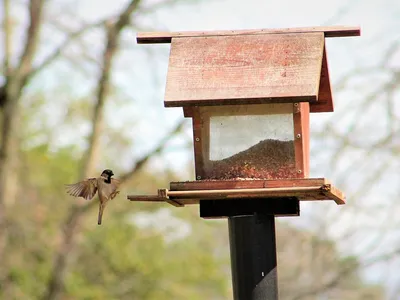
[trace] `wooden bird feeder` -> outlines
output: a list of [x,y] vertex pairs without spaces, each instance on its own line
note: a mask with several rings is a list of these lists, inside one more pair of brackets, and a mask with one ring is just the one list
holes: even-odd
[[309,113],[334,111],[325,44],[325,38],[361,35],[359,27],[313,27],[266,30],[158,33],[138,33],[137,43],[171,43],[171,48],[164,105],[168,107],[182,107],[185,117],[192,117],[196,182],[171,182],[169,190],[161,188],[156,196],[127,196],[131,201],[165,201],[176,206],[201,203],[201,217],[223,217],[238,213],[250,213],[264,206],[264,212],[276,215],[299,215],[298,200],[333,200],[338,204],[345,204],[345,196],[324,178],[309,178]]
[[278,299],[275,216],[299,216],[299,201],[332,200],[339,204],[345,204],[345,195],[324,178],[309,178],[309,113],[334,111],[325,44],[325,37],[359,36],[361,30],[357,27],[314,27],[264,30],[158,33],[138,33],[137,43],[171,43],[171,48],[164,105],[168,107],[182,107],[185,117],[192,118],[196,181],[170,182],[170,189],[159,189],[157,195],[127,196],[131,201],[144,201],[167,202],[175,206],[200,204],[200,216],[204,218],[215,218],[228,217],[234,300]]

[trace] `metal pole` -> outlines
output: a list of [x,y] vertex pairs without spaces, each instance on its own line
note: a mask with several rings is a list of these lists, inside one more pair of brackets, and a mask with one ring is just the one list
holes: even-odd
[[276,245],[275,230],[275,217],[272,215],[256,215],[252,216],[236,216],[228,218],[231,260],[232,277],[234,296],[234,300],[278,300],[277,272]]

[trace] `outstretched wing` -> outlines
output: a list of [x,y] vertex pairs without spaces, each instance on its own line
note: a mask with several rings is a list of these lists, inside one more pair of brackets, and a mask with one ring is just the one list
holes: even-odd
[[66,185],[67,193],[75,197],[82,197],[87,200],[89,200],[93,198],[96,193],[97,189],[97,179],[95,178],[91,178],[74,184],[70,184]]

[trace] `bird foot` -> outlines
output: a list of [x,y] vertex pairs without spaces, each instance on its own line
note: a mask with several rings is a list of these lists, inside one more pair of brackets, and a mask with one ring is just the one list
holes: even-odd
[[121,191],[116,191],[110,194],[110,198],[111,200],[115,198],[120,192]]

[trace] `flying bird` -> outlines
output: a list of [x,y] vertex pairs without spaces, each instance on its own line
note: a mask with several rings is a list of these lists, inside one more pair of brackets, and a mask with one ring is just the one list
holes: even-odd
[[101,225],[102,221],[102,217],[104,209],[108,201],[113,199],[119,192],[117,189],[119,185],[119,180],[111,178],[114,174],[111,169],[106,169],[101,173],[100,177],[96,178],[89,178],[74,184],[67,184],[66,187],[67,193],[75,197],[81,197],[87,200],[91,200],[95,195],[98,191],[99,200],[99,204],[98,225]]

